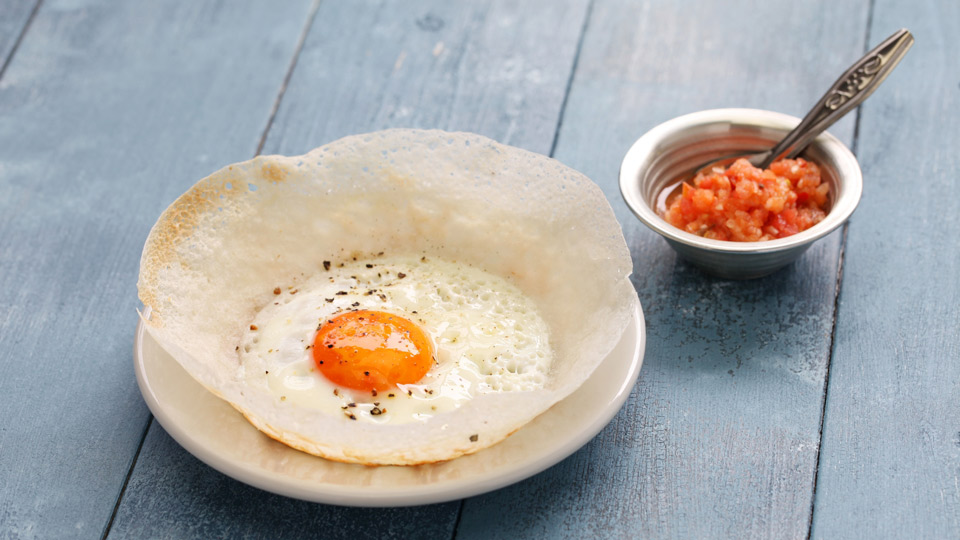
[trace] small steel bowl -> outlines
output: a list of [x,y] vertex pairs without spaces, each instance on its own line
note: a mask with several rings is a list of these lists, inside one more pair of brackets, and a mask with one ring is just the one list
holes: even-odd
[[767,275],[794,261],[817,240],[839,227],[848,219],[858,205],[862,191],[862,174],[857,160],[850,150],[834,136],[824,132],[803,152],[802,157],[819,165],[824,181],[830,184],[829,208],[826,217],[813,227],[787,238],[755,242],[741,242],[712,240],[688,233],[667,223],[656,211],[657,199],[661,192],[698,166],[737,152],[759,152],[770,148],[800,122],[798,118],[769,111],[749,109],[713,109],[685,115],[656,126],[633,144],[622,161],[619,180],[622,196],[635,215],[646,225],[661,235],[680,256],[710,273],[724,278],[747,279]]

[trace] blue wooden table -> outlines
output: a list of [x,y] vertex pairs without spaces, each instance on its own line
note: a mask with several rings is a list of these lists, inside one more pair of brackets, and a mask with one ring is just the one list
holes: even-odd
[[[308,0],[227,2],[83,0],[0,0],[0,538],[826,538],[960,538],[960,245],[956,230],[960,165],[960,5],[954,0],[795,0],[714,2],[710,0],[362,1]],[[187,453],[151,418],[135,382],[131,356],[138,303],[135,286],[142,243],[160,211],[195,181],[222,166],[261,153],[299,154],[340,137],[392,126],[471,131],[556,158],[600,183],[620,219],[635,262],[633,279],[648,321],[647,356],[637,385],[615,420],[582,450],[537,476],[489,494],[425,507],[372,509],[319,505],[273,495],[225,477]],[[831,130],[859,156],[865,179],[865,195],[851,221],[787,268],[763,279],[743,282],[714,280],[678,259],[662,239],[636,222],[619,196],[616,173],[624,152],[644,131],[674,116],[707,108],[752,106],[801,116],[847,65],[900,26],[910,28],[918,41],[899,68],[867,103]]]

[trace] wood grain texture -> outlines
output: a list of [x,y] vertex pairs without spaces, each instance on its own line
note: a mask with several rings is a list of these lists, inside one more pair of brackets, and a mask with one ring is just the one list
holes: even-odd
[[[604,189],[622,223],[634,260],[634,278],[647,319],[648,341],[640,380],[623,410],[594,441],[566,461],[527,482],[466,501],[457,538],[804,538],[808,532],[842,236],[836,233],[820,241],[798,263],[764,279],[742,282],[716,280],[678,260],[664,241],[633,218],[619,196],[618,167],[625,151],[646,129],[679,114],[715,107],[756,107],[801,115],[863,50],[869,2],[776,2],[731,4],[704,1],[639,3],[599,0],[594,3],[554,156],[596,180]],[[848,143],[853,139],[852,118],[830,130]]]
[[37,6],[40,0],[1,0],[0,5],[0,75],[2,75],[3,69],[8,63],[10,56],[24,32],[31,15]]
[[472,131],[508,144],[547,154],[550,150],[586,10],[587,0],[516,2],[505,0],[455,3],[432,0],[412,4],[404,2],[323,3],[317,15],[316,29],[309,34],[263,153],[298,154],[346,135],[397,127]]
[[[88,538],[102,535],[130,471],[110,532],[112,538],[438,537],[477,538],[805,538],[812,519],[812,538],[960,538],[960,247],[938,216],[955,216],[960,78],[956,60],[958,7],[953,0],[814,2],[569,0],[565,2],[330,2],[134,3],[106,0],[44,0],[0,82],[0,538]],[[311,504],[272,495],[233,481],[194,459],[153,423],[133,470],[129,471],[149,420],[130,368],[137,268],[142,241],[159,212],[197,179],[223,165],[263,152],[300,153],[343,135],[389,127],[434,127],[475,131],[530,150],[548,152],[561,118],[555,156],[600,182],[624,227],[649,330],[645,364],[636,390],[610,426],[571,458],[526,482],[483,496],[458,503],[392,510],[363,510]],[[902,25],[912,28],[919,40],[902,65],[864,107],[856,146],[865,174],[865,196],[848,229],[839,310],[833,313],[842,239],[839,233],[822,240],[795,265],[765,279],[747,282],[716,281],[678,260],[665,243],[635,220],[620,200],[616,173],[623,153],[642,132],[675,115],[711,107],[750,106],[800,115],[863,49]],[[35,4],[27,0],[0,0],[0,61],[8,56]],[[288,86],[282,84],[313,9],[320,5]],[[818,435],[835,314],[837,319],[821,445]],[[831,130],[848,144],[855,139],[852,116]],[[565,91],[585,22],[586,34],[565,109]]]
[[148,3],[50,0],[43,3],[0,84],[0,330],[0,538],[94,538],[102,536],[150,417],[136,386],[130,359],[137,316],[136,283],[140,252],[147,232],[161,210],[189,185],[219,165],[251,156],[265,124],[306,16],[308,1],[271,6],[255,2],[226,6],[172,1]]
[[885,0],[877,1],[870,33],[874,42],[904,26],[916,35],[916,44],[882,88],[863,106],[858,152],[865,179],[864,197],[849,228],[835,345],[828,388],[812,538],[836,538],[835,531],[845,531],[844,537],[870,539],[923,538],[960,538],[960,311],[960,244],[951,223],[960,212],[958,186],[960,135],[960,66],[956,58],[960,43],[954,24],[960,20],[960,6],[956,3],[917,2],[909,5]]
[[220,474],[185,451],[161,427],[150,428],[136,471],[132,475],[109,538],[200,538],[259,539],[268,540],[286,538],[348,538],[352,540],[402,538],[449,538],[457,516],[459,502],[404,508],[388,508],[372,509],[335,507],[302,501],[268,493]]
[[[545,152],[551,147],[586,10],[587,1],[513,3],[499,0],[455,3],[438,0],[418,3],[413,9],[405,2],[325,2],[320,4],[262,151],[266,153],[298,154],[345,135],[393,127],[426,127],[479,132],[509,143]],[[413,531],[426,538],[450,538],[461,504],[453,503],[397,510],[349,508],[302,503],[238,484],[212,469],[198,464],[154,424],[150,429],[111,530],[110,538],[170,537],[175,538],[269,538],[319,535],[325,538],[411,538]]]

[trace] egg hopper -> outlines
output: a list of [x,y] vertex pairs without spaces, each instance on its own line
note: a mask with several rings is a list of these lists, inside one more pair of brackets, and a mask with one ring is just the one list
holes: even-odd
[[[632,264],[620,227],[601,190],[586,177],[552,159],[471,134],[415,130],[391,130],[341,139],[299,157],[265,156],[226,167],[197,183],[162,214],[148,236],[142,257],[138,293],[152,317],[142,320],[148,332],[201,385],[232,404],[263,432],[296,448],[335,460],[367,464],[413,464],[440,461],[475,452],[508,436],[580,386],[609,353],[628,325],[636,294],[628,279]],[[367,425],[284,405],[270,389],[247,385],[236,351],[239,335],[260,307],[271,300],[275,283],[292,284],[319,271],[325,261],[383,252],[427,255],[465,263],[507,278],[533,299],[550,328],[554,357],[548,382],[542,391],[483,394],[450,413],[440,414],[422,423],[390,426]]]
[[623,406],[636,381],[642,365],[646,335],[642,310],[635,293],[631,321],[617,345],[581,387],[504,441],[482,451],[447,462],[414,466],[388,466],[372,467],[331,461],[294,450],[260,433],[233,408],[200,385],[150,336],[139,322],[134,341],[134,365],[139,387],[149,408],[166,432],[191,454],[223,474],[266,491],[308,501],[346,506],[389,507],[439,503],[481,494],[524,480],[563,460],[596,436]]

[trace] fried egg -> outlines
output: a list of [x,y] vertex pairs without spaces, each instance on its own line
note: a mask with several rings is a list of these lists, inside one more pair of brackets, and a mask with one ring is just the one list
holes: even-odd
[[336,264],[326,263],[317,276],[299,285],[274,288],[274,298],[255,317],[241,339],[240,356],[248,386],[257,387],[265,382],[279,407],[294,407],[350,421],[384,424],[418,423],[455,410],[463,403],[479,395],[500,392],[530,392],[542,389],[547,379],[551,358],[548,327],[532,302],[517,287],[502,278],[473,267],[433,258],[379,258]]

